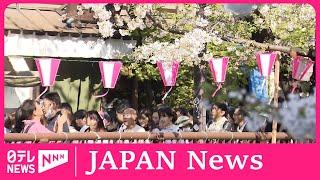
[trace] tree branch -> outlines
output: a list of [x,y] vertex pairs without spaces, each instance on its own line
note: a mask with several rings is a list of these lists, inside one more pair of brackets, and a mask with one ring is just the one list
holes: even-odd
[[152,21],[154,25],[160,29],[174,34],[178,34],[182,35],[186,33],[187,32],[176,29],[165,29],[162,25],[162,24],[157,21],[151,14],[147,13],[146,16],[147,17]]
[[[248,44],[257,47],[262,48],[268,50],[274,51],[278,51],[289,54],[293,52],[295,52],[299,55],[301,56],[308,57],[308,53],[306,52],[304,52],[296,48],[284,46],[274,45],[267,43],[260,43],[253,40],[249,40],[240,38],[228,37],[220,37],[221,39],[225,41],[238,43],[241,44]],[[175,34],[183,35],[187,32],[185,31],[184,31],[176,29],[165,29],[160,22],[159,22],[149,13],[147,13],[146,16],[152,21],[155,26],[162,30]]]
[[278,51],[289,54],[293,52],[291,51],[295,51],[298,55],[307,57],[308,55],[308,53],[302,51],[295,48],[284,46],[274,45],[266,43],[260,43],[253,40],[250,40],[238,38],[225,37],[221,37],[222,40],[226,41],[233,42],[241,44],[247,44],[252,45],[256,47],[262,48],[267,50]]

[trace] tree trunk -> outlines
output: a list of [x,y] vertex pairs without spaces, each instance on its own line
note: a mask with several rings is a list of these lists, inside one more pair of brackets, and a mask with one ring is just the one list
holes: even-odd
[[146,83],[146,98],[147,96],[146,106],[147,108],[151,108],[152,106],[153,98],[153,94],[151,86],[151,80],[147,80]]
[[[193,111],[194,117],[193,117],[196,122],[200,122],[200,126],[201,126],[200,117],[200,108],[198,102],[200,102],[201,97],[199,96],[200,88],[201,88],[200,83],[201,76],[200,69],[198,66],[195,66],[193,70],[194,72],[194,78],[193,76],[194,84],[194,98],[195,98],[193,102],[194,102],[194,109]],[[200,128],[201,130],[201,127]]]
[[138,91],[139,89],[137,88],[139,88],[138,84],[138,80],[135,76],[133,79],[132,97],[132,108],[136,109],[137,111],[138,107],[138,99],[139,95]]

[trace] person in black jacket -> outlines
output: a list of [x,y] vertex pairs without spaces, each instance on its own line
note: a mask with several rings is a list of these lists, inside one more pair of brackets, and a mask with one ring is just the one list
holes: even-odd
[[[57,120],[62,116],[61,107],[61,100],[59,94],[55,92],[51,92],[46,94],[41,98],[43,99],[43,103],[42,107],[46,117],[48,121],[47,128],[52,131],[55,132],[57,132],[56,126],[57,124]],[[63,125],[63,132],[69,132],[68,122],[64,122]]]
[[246,122],[245,118],[247,115],[247,113],[243,108],[239,107],[237,108],[236,108],[233,115],[234,123],[236,126],[234,130],[236,132],[248,132],[246,128],[246,126],[247,122]]

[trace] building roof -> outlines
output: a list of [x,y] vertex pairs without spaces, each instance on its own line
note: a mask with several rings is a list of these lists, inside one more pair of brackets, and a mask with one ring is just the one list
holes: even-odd
[[61,4],[11,4],[6,8],[5,15],[5,27],[4,25],[6,31],[14,30],[23,31],[48,32],[58,33],[85,34],[91,34],[98,35],[98,30],[95,24],[87,24],[83,27],[79,28],[75,27],[69,28],[66,25],[62,20],[63,19],[62,14],[62,9],[67,5]]

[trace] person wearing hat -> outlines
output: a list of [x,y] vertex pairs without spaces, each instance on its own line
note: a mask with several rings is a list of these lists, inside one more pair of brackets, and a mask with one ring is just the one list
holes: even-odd
[[213,122],[209,125],[208,130],[208,131],[217,132],[223,132],[230,131],[231,129],[231,123],[227,120],[226,116],[227,116],[228,109],[226,104],[222,103],[218,103],[213,105],[211,110],[211,114],[213,118]]
[[193,123],[188,116],[179,116],[177,119],[175,124],[179,127],[180,131],[185,132],[192,132],[193,130],[192,126],[193,124]]

